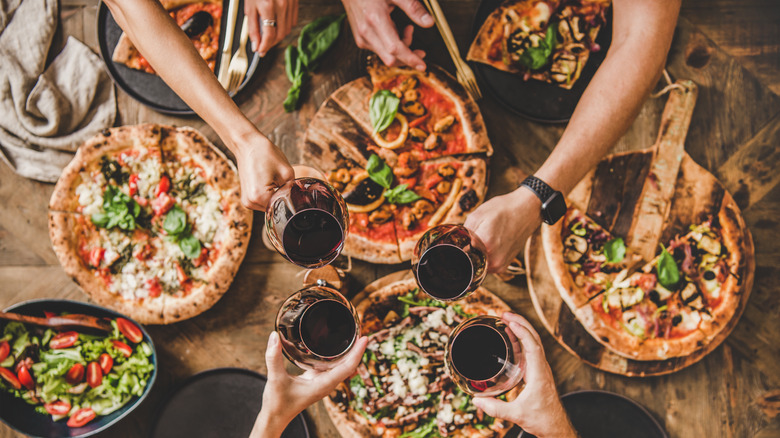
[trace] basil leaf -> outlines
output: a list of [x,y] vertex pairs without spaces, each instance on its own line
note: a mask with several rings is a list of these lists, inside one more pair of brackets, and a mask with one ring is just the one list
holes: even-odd
[[384,188],[389,189],[392,184],[393,178],[392,170],[380,157],[373,153],[370,157],[366,166],[366,170],[372,180]]
[[396,116],[400,100],[397,96],[388,90],[380,90],[371,97],[369,104],[369,111],[370,121],[375,133],[383,131],[391,125]]
[[606,256],[607,262],[612,263],[617,263],[621,262],[624,258],[626,254],[626,248],[624,242],[622,238],[614,238],[604,244],[604,255]]
[[539,41],[538,46],[534,47],[528,46],[519,57],[519,62],[526,67],[532,70],[537,70],[543,67],[547,64],[556,42],[557,32],[557,22],[551,22],[548,27],[546,32],[545,39]]
[[92,215],[91,220],[95,225],[109,229],[117,226],[124,230],[134,230],[136,226],[135,218],[138,217],[141,211],[140,205],[113,185],[108,185],[103,194],[103,212]]
[[413,191],[409,190],[407,184],[403,184],[391,189],[385,191],[384,195],[387,202],[393,204],[407,204],[421,199],[421,197]]
[[195,259],[199,257],[201,253],[201,244],[199,240],[192,235],[188,235],[179,241],[179,245],[183,253],[190,259]]
[[91,216],[91,220],[96,226],[105,228],[109,220],[108,214],[104,212],[99,212],[97,213],[96,213]]
[[187,227],[187,217],[185,212],[178,206],[174,206],[166,215],[163,224],[163,228],[166,232],[168,234],[172,236],[177,236],[183,233]]
[[308,71],[312,71],[316,69],[316,62],[329,50],[340,34],[341,26],[346,14],[321,17],[306,25],[302,30],[299,36],[298,43],[299,53],[301,61]]
[[680,278],[679,270],[673,257],[662,245],[662,252],[656,264],[656,268],[658,280],[661,285],[667,288],[672,288],[679,282]]

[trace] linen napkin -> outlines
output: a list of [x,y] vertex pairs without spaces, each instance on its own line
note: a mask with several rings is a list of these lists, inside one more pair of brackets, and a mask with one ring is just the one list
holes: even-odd
[[46,61],[58,21],[58,0],[1,0],[0,5],[0,155],[19,175],[45,182],[55,182],[79,145],[99,131],[112,126],[116,115],[116,102],[112,81],[103,68],[100,58],[76,38],[69,37],[63,49],[47,67]]

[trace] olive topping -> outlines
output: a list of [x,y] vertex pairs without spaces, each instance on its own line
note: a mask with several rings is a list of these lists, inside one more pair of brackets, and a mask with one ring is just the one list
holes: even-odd
[[703,275],[704,280],[709,281],[711,281],[715,279],[716,278],[716,274],[711,270],[708,270],[704,272]]
[[655,304],[660,307],[661,306],[661,302],[660,295],[656,290],[653,290],[649,292],[649,299]]
[[672,325],[675,326],[679,325],[682,321],[682,316],[678,314],[679,315],[675,315],[672,319]]
[[380,198],[384,190],[384,188],[369,178],[365,178],[357,184],[352,190],[343,194],[343,198],[346,203],[359,206],[363,206],[368,205]]
[[469,211],[478,203],[479,199],[478,195],[473,189],[469,189],[464,195],[462,195],[459,201],[459,205],[463,211]]
[[192,38],[201,34],[213,24],[213,17],[207,11],[198,11],[182,24],[181,28],[188,37]]

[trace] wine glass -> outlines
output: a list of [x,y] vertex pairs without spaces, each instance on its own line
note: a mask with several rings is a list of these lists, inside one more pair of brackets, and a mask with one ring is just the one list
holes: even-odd
[[483,243],[475,234],[461,225],[446,224],[433,227],[422,236],[415,247],[412,260],[412,268],[418,284],[423,291],[433,298],[442,301],[454,301],[462,298],[479,287],[486,276],[487,252]]
[[505,393],[519,384],[524,376],[525,364],[521,343],[505,322],[494,316],[483,315],[470,318],[457,326],[453,331],[445,348],[445,366],[451,378],[461,390],[472,395],[496,396]]
[[340,195],[331,185],[319,179],[310,177],[302,177],[289,181],[275,192],[270,201],[266,214],[266,228],[271,242],[275,249],[293,263],[304,268],[311,269],[324,266],[332,262],[341,253],[347,233],[349,220],[347,207]]
[[282,305],[277,314],[275,328],[280,337],[284,355],[292,362],[302,369],[326,370],[334,367],[338,361],[352,348],[360,333],[360,324],[355,310],[350,301],[333,288],[316,285],[300,290],[289,297]]

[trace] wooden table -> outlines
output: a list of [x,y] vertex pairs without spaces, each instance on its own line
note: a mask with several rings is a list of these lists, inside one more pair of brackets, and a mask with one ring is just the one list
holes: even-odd
[[[721,179],[740,204],[755,241],[757,266],[753,293],[744,315],[730,338],[704,360],[674,375],[643,379],[619,377],[592,369],[561,348],[543,328],[533,310],[524,277],[504,284],[492,275],[484,283],[539,329],[561,393],[584,389],[600,389],[623,394],[645,405],[674,437],[780,437],[780,420],[761,410],[760,398],[780,388],[780,260],[779,239],[780,191],[780,96],[780,4],[757,0],[685,1],[667,66],[673,77],[693,79],[700,87],[700,95],[687,140],[687,150],[694,159]],[[232,287],[212,309],[199,317],[171,326],[148,327],[158,349],[160,368],[156,386],[140,408],[102,437],[147,437],[155,414],[167,393],[191,374],[217,367],[243,367],[265,373],[264,350],[277,308],[285,297],[300,287],[300,270],[264,248],[257,232]],[[0,169],[0,308],[27,299],[47,297],[87,300],[77,286],[64,274],[50,246],[46,222],[46,204],[54,186],[18,178],[5,164]],[[304,106],[294,114],[285,114],[281,105],[289,84],[283,72],[282,46],[271,51],[249,87],[253,91],[238,101],[243,110],[296,163],[300,157],[296,146],[320,103],[340,85],[361,75],[358,52],[348,31],[338,42],[339,62],[330,54],[303,94]],[[503,194],[518,184],[520,174],[533,172],[549,154],[563,130],[563,126],[534,123],[512,115],[487,97],[480,104],[496,152],[493,158],[489,195]],[[96,48],[96,0],[61,0],[62,25],[57,38],[58,45],[70,34]],[[118,91],[119,124],[154,122],[193,126],[217,142],[214,132],[197,118],[174,118],[149,110]],[[649,147],[655,137],[663,99],[649,99],[626,136],[615,146],[617,151]],[[443,0],[443,6],[463,53],[470,42],[471,21],[478,3],[472,0]],[[353,293],[376,278],[409,266],[377,266],[355,261],[351,274]],[[440,38],[433,29],[416,33],[417,46],[428,50],[430,60],[454,71]],[[300,0],[300,27],[318,15],[343,11],[337,0]],[[338,437],[320,402],[306,411],[315,436]],[[0,425],[0,438],[18,436],[4,425]],[[259,230],[263,217],[257,215],[255,230]]]

